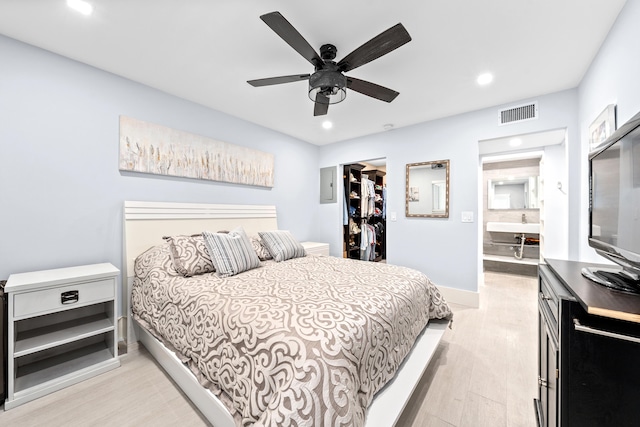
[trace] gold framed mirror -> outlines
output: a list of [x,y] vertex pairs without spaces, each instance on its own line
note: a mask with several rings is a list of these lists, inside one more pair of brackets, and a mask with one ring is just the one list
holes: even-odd
[[411,163],[406,165],[406,179],[405,212],[406,217],[444,218],[448,218],[449,214],[449,186],[450,164],[450,160],[441,160],[417,163]]

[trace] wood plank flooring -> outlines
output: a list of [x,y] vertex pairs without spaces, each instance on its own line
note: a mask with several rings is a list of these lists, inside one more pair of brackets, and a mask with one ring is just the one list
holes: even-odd
[[[479,310],[452,304],[455,315],[452,328],[447,330],[430,366],[427,370],[397,425],[401,427],[479,427],[484,426],[535,427],[532,398],[536,395],[537,337],[537,278],[487,272],[481,294]],[[171,426],[190,427],[209,425],[146,351],[142,348],[121,358],[122,367],[5,412],[0,410],[0,425],[17,427],[134,426]]]
[[452,328],[445,333],[433,361],[428,368],[419,384],[417,389],[399,421],[397,426],[426,427],[480,427],[484,426],[501,427],[535,427],[533,400],[537,393],[537,278],[533,277],[485,272],[485,284],[480,291],[480,309],[452,305],[454,316]]

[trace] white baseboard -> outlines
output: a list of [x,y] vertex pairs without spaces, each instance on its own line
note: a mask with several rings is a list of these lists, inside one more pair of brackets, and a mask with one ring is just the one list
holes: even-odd
[[440,291],[448,303],[449,302],[455,304],[462,305],[474,308],[478,308],[480,296],[479,292],[476,292],[447,287],[441,286],[436,286]]

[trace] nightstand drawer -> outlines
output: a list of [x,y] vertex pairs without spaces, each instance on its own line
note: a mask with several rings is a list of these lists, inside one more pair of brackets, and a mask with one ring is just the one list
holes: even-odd
[[115,288],[113,279],[98,280],[100,281],[85,282],[52,288],[16,294],[13,299],[14,317],[19,318],[25,316],[29,316],[63,310],[95,303],[115,298],[114,292]]

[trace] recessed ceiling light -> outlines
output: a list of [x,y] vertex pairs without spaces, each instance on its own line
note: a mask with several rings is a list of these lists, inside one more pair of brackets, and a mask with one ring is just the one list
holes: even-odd
[[328,121],[325,121],[322,123],[322,127],[325,129],[331,129],[333,126],[332,122]]
[[87,16],[91,14],[93,10],[93,6],[89,3],[85,1],[81,0],[67,0],[67,6]]
[[492,82],[493,80],[493,75],[490,73],[486,73],[479,75],[477,78],[477,83],[480,85],[486,85]]
[[384,130],[390,130],[394,128],[394,125],[390,123],[383,125]]
[[514,138],[510,140],[509,143],[510,146],[515,147],[519,146],[522,144],[522,140],[519,138]]

